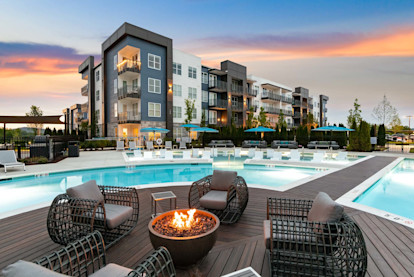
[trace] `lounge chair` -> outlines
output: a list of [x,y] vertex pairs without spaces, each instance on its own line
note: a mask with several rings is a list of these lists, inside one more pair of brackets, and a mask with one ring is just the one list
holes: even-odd
[[144,151],[144,159],[153,159],[153,152],[151,151]]
[[183,151],[183,159],[191,159],[191,151]]
[[271,159],[273,156],[275,151],[273,150],[275,149],[267,149],[266,153],[266,157],[269,159]]
[[147,150],[151,150],[150,151],[154,150],[153,141],[146,141],[146,146]]
[[124,141],[117,141],[116,147],[116,151],[124,151],[125,149]]
[[164,149],[160,149],[159,152],[159,158],[165,158],[166,150]]
[[249,196],[248,189],[245,181],[242,176],[237,176],[237,172],[233,171],[226,171],[214,170],[213,175],[206,176],[200,180],[193,183],[190,188],[189,197],[189,207],[192,208],[204,209],[216,214],[219,218],[221,223],[229,224],[237,222],[246,208]]
[[248,151],[248,156],[249,158],[253,158],[255,155],[255,149],[254,148],[250,148]]
[[241,148],[234,148],[234,154],[235,158],[240,158],[241,156]]
[[282,153],[280,152],[274,152],[273,155],[274,156],[270,159],[274,161],[278,161],[282,160]]
[[324,155],[325,157],[324,153],[314,153],[313,156],[312,162],[321,163],[324,159]]
[[4,166],[4,170],[5,174],[7,172],[7,168],[22,167],[23,167],[24,172],[26,170],[25,168],[25,164],[17,161],[16,156],[14,150],[1,150],[0,153],[0,165],[2,165]]
[[340,152],[336,155],[335,160],[338,160],[343,161],[348,159],[348,152],[344,151],[343,151],[341,152]]
[[187,149],[186,143],[184,141],[180,141],[180,144],[179,149]]
[[256,160],[263,160],[263,152],[261,151],[256,151],[254,157],[251,159]]
[[199,156],[199,149],[197,148],[193,148],[192,151],[192,157],[194,158],[198,158]]
[[96,230],[100,231],[104,235],[105,243],[109,247],[131,232],[135,227],[138,221],[139,209],[139,200],[136,188],[108,186],[98,186],[94,179],[78,186],[72,187],[67,189],[65,194],[58,195],[53,201],[50,207],[47,219],[47,227],[49,235],[54,242],[64,245],[66,245]]
[[39,259],[33,262],[19,260],[3,269],[2,273],[4,277],[19,276],[25,277],[28,276],[116,276],[143,276],[150,277],[167,276],[174,277],[176,273],[170,253],[165,247],[161,247],[151,253],[142,263],[137,266],[135,270],[111,263],[107,264],[105,244],[103,237],[98,230],[88,235],[79,239],[65,247]]
[[300,161],[301,156],[299,152],[297,151],[295,151],[291,150],[290,155],[290,159],[288,160],[293,161]]
[[207,150],[203,151],[202,158],[203,159],[211,159],[210,151],[205,151]]
[[164,158],[168,160],[173,160],[173,152],[168,150],[165,152],[165,157]]
[[320,193],[312,200],[267,198],[267,219],[264,223],[265,246],[270,257],[271,276],[292,276],[365,276],[367,268],[367,251],[363,235],[358,225],[344,212],[343,207],[336,203],[325,193]]
[[218,149],[216,148],[212,148],[211,151],[212,151],[212,155],[213,157],[217,157],[218,155]]
[[168,150],[172,150],[172,141],[165,141],[165,149]]
[[142,151],[140,150],[134,150],[134,157],[138,158],[142,158],[143,156],[142,155]]
[[129,150],[132,150],[130,151],[137,149],[136,144],[134,141],[130,141],[129,144]]

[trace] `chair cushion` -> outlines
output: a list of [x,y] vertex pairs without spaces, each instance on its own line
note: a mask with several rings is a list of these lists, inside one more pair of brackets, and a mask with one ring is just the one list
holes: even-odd
[[55,277],[68,276],[53,271],[34,263],[21,260],[18,261],[8,266],[2,270],[2,273],[4,277],[32,277],[36,276],[49,277]]
[[[105,204],[106,220],[106,225],[109,229],[113,229],[119,226],[129,219],[132,216],[133,212],[133,208],[129,206],[116,205],[112,204]],[[102,212],[97,215],[97,220],[103,220],[102,216]]]
[[214,170],[211,182],[211,187],[210,185],[211,190],[218,190],[227,191],[229,188],[233,183],[237,176],[237,172],[235,171],[230,171]]
[[336,222],[340,220],[342,216],[344,210],[342,206],[338,204],[329,197],[329,195],[323,192],[319,192],[314,200],[311,208],[309,212],[307,217],[308,221],[325,222]]
[[203,208],[210,209],[219,210],[223,210],[226,208],[227,204],[227,191],[213,190],[211,190],[200,198],[200,204]]
[[131,269],[115,264],[112,263],[108,264],[104,267],[100,269],[91,275],[88,276],[92,277],[123,277],[128,275],[132,270]]
[[104,201],[104,197],[94,179],[83,184],[73,187],[67,189],[66,192],[71,198],[87,199],[94,200],[99,202]]

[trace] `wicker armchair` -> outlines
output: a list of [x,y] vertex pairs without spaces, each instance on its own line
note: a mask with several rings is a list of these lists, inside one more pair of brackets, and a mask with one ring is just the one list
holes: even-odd
[[[210,211],[219,217],[221,223],[230,224],[237,222],[246,208],[249,196],[248,188],[243,177],[237,176],[237,172],[223,171],[215,170],[212,175],[207,176],[193,183],[190,188],[188,201],[190,208],[204,209]],[[208,197],[208,201],[214,203],[207,205],[206,201]],[[222,184],[218,184],[219,180]]]
[[70,276],[88,276],[96,272],[105,276],[109,276],[108,273],[113,274],[110,276],[168,276],[175,277],[176,273],[171,257],[167,249],[162,247],[154,251],[134,270],[114,264],[107,264],[104,241],[102,236],[98,230],[92,233],[45,257],[38,259],[35,263],[55,272]]
[[82,196],[72,197],[68,193],[58,195],[52,203],[48,213],[47,224],[48,233],[53,241],[60,244],[65,245],[96,230],[101,232],[105,240],[105,244],[109,247],[131,232],[137,224],[139,212],[139,200],[136,188],[104,186],[97,186],[95,181],[90,181],[82,185],[71,189],[77,188],[88,185],[96,188],[95,195],[85,197]]
[[367,269],[367,252],[365,242],[361,231],[358,225],[342,211],[339,221],[333,222],[322,222],[308,221],[308,216],[314,201],[310,200],[300,200],[268,198],[267,205],[267,223],[265,220],[265,238],[269,237],[266,243],[270,256],[271,272],[272,276],[364,276]]

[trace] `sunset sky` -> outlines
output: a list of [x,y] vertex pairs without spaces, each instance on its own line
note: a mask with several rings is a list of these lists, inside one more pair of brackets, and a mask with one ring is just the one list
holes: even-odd
[[206,65],[217,66],[220,61],[228,59],[247,66],[248,74],[258,75],[292,87],[302,86],[308,88],[312,95],[323,94],[330,96],[328,104],[328,123],[344,123],[355,98],[360,100],[364,118],[374,124],[371,114],[373,108],[385,94],[397,109],[404,124],[408,125],[408,120],[405,116],[414,114],[414,1],[238,1],[191,0],[181,1],[0,1],[0,115],[24,115],[32,104],[40,106],[47,115],[60,114],[65,107],[87,101],[80,93],[80,88],[85,84],[77,70],[78,66],[88,54],[99,58],[102,42],[125,21],[171,38],[175,48],[200,56]]

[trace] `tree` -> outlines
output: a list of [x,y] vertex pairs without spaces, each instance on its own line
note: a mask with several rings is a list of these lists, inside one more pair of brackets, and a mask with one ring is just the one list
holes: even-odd
[[360,124],[359,132],[358,136],[359,142],[359,149],[357,150],[367,152],[372,150],[371,147],[372,149],[370,138],[370,127],[369,125],[366,121],[362,120]]
[[254,108],[252,107],[250,107],[249,112],[247,116],[246,125],[248,129],[253,128],[254,124]]
[[391,105],[386,96],[387,95],[384,95],[382,100],[373,110],[372,115],[380,124],[389,125],[393,120],[396,115],[398,115],[397,112],[396,108]]
[[266,114],[263,107],[261,107],[260,110],[257,120],[258,120],[259,126],[264,126],[264,127],[268,125],[267,118]]
[[396,133],[400,132],[403,128],[403,126],[401,126],[401,121],[398,115],[399,114],[395,114],[392,119],[390,124],[389,127],[394,133]]
[[[30,112],[26,113],[26,116],[39,117],[43,116],[43,111],[38,106],[32,105],[30,108]],[[28,126],[35,129],[36,130],[38,135],[40,135],[40,132],[43,126],[43,124],[37,123],[33,124],[29,124]]]
[[278,120],[277,125],[280,126],[287,126],[284,115],[284,114],[281,110]]
[[380,124],[378,129],[377,144],[381,146],[385,146],[386,142],[385,136],[386,132],[385,133],[385,128],[384,124]]
[[354,105],[354,109],[352,110],[351,108],[349,111],[349,116],[348,114],[347,120],[348,126],[352,127],[351,126],[353,123],[353,119],[358,125],[360,123],[362,119],[361,114],[360,104],[358,103],[358,99],[356,98],[353,105]]
[[307,116],[306,123],[307,128],[309,133],[312,127],[315,128],[317,127],[317,124],[315,122],[313,113],[309,112]]
[[280,138],[282,140],[287,140],[288,138],[288,136],[286,128],[283,124],[281,127]]
[[359,135],[358,132],[359,131],[358,128],[355,118],[354,118],[350,127],[350,128],[356,130],[351,132],[350,131],[349,138],[349,144],[347,148],[349,150],[353,150],[357,151],[359,147],[358,136]]
[[300,125],[296,130],[296,141],[297,141],[299,145],[305,146],[308,144],[309,140],[309,136],[308,129],[306,125]]
[[201,127],[205,127],[206,125],[206,113],[203,109],[201,116],[201,121],[200,125]]
[[[193,112],[195,108],[195,100],[185,99],[185,104],[186,108],[185,113],[186,118],[185,119],[185,124],[191,124],[191,122],[193,118]],[[187,131],[188,133],[190,130],[190,128],[185,128]]]

